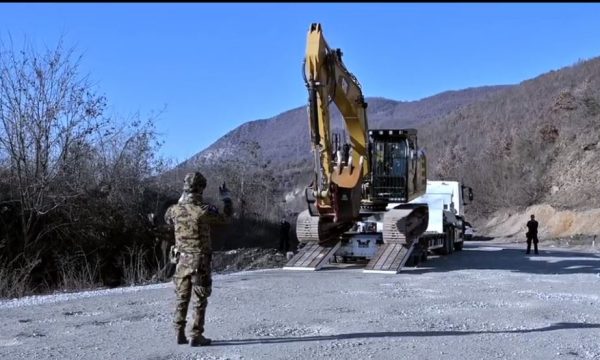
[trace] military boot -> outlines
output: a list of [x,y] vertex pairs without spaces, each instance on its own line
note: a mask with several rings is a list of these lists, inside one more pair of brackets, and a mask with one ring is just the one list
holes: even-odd
[[178,328],[177,339],[177,344],[188,344],[188,340],[185,335],[185,328],[180,328],[179,330]]
[[206,346],[210,344],[211,344],[212,340],[208,338],[206,338],[202,335],[198,335],[200,336],[194,337],[192,338],[190,342],[190,346],[195,347],[202,346]]
[[198,346],[206,346],[211,343],[211,339],[206,338],[202,335],[204,332],[204,326],[206,309],[207,305],[207,301],[206,297],[200,299],[198,305],[196,306],[194,322],[192,328],[192,333],[190,345],[195,347]]

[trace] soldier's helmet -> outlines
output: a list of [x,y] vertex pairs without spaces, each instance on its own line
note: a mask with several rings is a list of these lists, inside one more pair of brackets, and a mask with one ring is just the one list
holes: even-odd
[[190,193],[202,193],[205,188],[207,184],[206,178],[199,172],[195,172],[193,173],[189,173],[185,175],[184,182],[183,191]]

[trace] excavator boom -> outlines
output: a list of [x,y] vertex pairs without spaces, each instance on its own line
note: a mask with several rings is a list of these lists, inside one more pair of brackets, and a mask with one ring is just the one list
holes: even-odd
[[[360,206],[360,189],[363,178],[370,173],[370,164],[367,148],[367,137],[368,125],[366,113],[367,106],[359,82],[353,74],[349,72],[342,61],[342,52],[338,49],[332,50],[326,41],[320,24],[311,24],[307,38],[305,64],[305,80],[309,95],[309,124],[315,164],[312,194],[316,202],[316,211],[319,216],[334,216],[332,221],[337,223],[351,221],[357,218]],[[329,105],[331,101],[336,105],[343,117],[351,141],[349,153],[343,153],[338,149],[332,149],[331,131]]]

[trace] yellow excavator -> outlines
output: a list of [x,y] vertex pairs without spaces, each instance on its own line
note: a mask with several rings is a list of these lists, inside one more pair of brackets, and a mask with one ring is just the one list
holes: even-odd
[[[308,113],[311,142],[314,159],[314,176],[311,183],[305,190],[307,209],[299,214],[296,224],[296,233],[302,248],[286,265],[283,269],[304,270],[317,270],[330,261],[344,247],[353,246],[353,253],[363,252],[368,263],[364,271],[381,272],[398,272],[410,255],[411,247],[417,238],[426,230],[428,222],[428,205],[410,202],[424,194],[427,186],[426,159],[424,152],[418,148],[416,129],[369,129],[365,100],[358,79],[344,66],[341,49],[332,49],[324,38],[322,26],[317,23],[312,23],[308,32],[304,65],[304,79],[308,92]],[[335,103],[343,118],[348,139],[332,136],[329,105]]]

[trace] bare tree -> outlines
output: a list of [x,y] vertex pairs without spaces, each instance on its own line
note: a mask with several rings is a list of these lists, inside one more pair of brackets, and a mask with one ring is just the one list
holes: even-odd
[[86,77],[78,75],[79,58],[73,59],[73,51],[64,48],[61,41],[55,49],[49,49],[41,54],[28,45],[23,51],[15,51],[12,41],[8,44],[0,43],[0,152],[10,165],[9,181],[16,192],[15,200],[19,206],[19,216],[24,248],[40,239],[47,231],[38,231],[35,239],[35,229],[40,218],[64,204],[66,199],[78,195],[76,188],[58,194],[51,191],[59,177],[63,177],[65,171],[73,170],[70,164],[83,154],[81,148],[85,147],[92,133],[105,124],[102,114],[105,106],[105,97],[96,95]]
[[[105,116],[106,99],[95,92],[87,77],[80,74],[78,57],[60,41],[55,48],[39,52],[29,45],[18,52],[11,41],[0,45],[0,176],[0,263],[11,267],[8,272],[25,268],[24,276],[34,284],[60,285],[69,279],[55,280],[69,274],[93,283],[106,276],[107,268],[129,266],[128,249],[140,249],[140,258],[136,257],[136,266],[145,266],[150,262],[155,238],[147,214],[152,212],[162,195],[161,187],[154,179],[165,167],[157,152],[161,145],[154,127],[155,115],[145,120],[138,114],[120,121]],[[123,269],[112,268],[116,283],[123,280]],[[88,271],[91,263],[97,265],[97,271]],[[68,259],[69,269],[66,273],[63,266]]]
[[236,145],[235,153],[243,154],[243,156],[231,159],[225,163],[216,166],[216,171],[221,179],[229,184],[230,188],[237,198],[238,213],[241,218],[245,218],[250,217],[255,219],[276,220],[279,214],[280,203],[274,203],[274,200],[283,198],[276,186],[273,170],[270,167],[269,161],[264,158],[261,146],[255,141],[244,141]]

